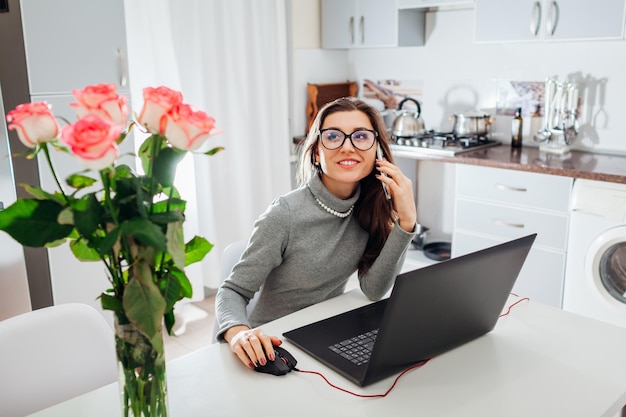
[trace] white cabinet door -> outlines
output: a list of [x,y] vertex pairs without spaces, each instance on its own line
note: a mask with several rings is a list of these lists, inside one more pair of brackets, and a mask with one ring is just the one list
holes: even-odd
[[569,203],[573,181],[571,178],[542,174],[467,165],[458,165],[456,175],[455,221],[452,239],[452,256],[455,257],[536,232],[537,238],[514,287],[514,293],[561,308],[569,217]]
[[455,5],[464,5],[471,6],[474,4],[474,0],[398,0],[398,9],[409,9],[422,8],[437,7]]
[[398,9],[395,1],[383,0],[322,0],[321,7],[322,33],[322,47],[328,49],[343,48],[398,46]]
[[323,48],[350,48],[356,46],[356,30],[357,0],[322,0],[321,7],[322,37],[322,44]]
[[31,95],[56,94],[63,94],[75,89],[98,83],[115,83],[119,89],[128,89],[126,82],[127,71],[126,60],[126,39],[123,0],[90,1],[80,0],[21,0],[21,7],[30,91]]
[[613,39],[622,38],[625,13],[625,0],[560,0],[556,1],[545,1],[545,11],[544,40],[591,39]]
[[616,39],[623,37],[623,31],[625,11],[625,0],[620,0],[476,0],[475,17],[475,41],[480,42],[562,40]]
[[541,2],[533,0],[476,0],[475,13],[475,40],[479,42],[502,41],[527,41],[540,40],[541,16]]
[[384,0],[360,0],[358,4],[359,7],[357,40],[360,46],[373,47],[397,46],[398,42],[398,24],[397,20],[398,12],[395,2]]
[[[561,308],[565,261],[565,253],[533,247],[530,252],[525,262],[514,286],[512,292],[522,297],[527,297],[531,300]],[[498,239],[490,237],[464,233],[455,233],[452,245],[455,257],[493,246],[505,242],[505,239]]]

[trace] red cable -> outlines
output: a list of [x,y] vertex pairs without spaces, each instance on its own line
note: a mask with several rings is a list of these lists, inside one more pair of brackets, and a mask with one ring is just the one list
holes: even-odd
[[332,387],[341,391],[358,397],[365,398],[382,398],[387,396],[393,389],[397,383],[400,378],[405,374],[412,370],[420,367],[426,364],[431,359],[427,359],[402,371],[396,378],[390,388],[383,394],[359,394],[340,387],[331,383],[322,373],[316,371],[312,371],[302,370],[296,368],[295,370],[301,373],[315,374],[323,378],[326,383]]
[[[524,297],[510,305],[505,313],[502,314],[498,317],[503,317],[509,314],[510,314],[512,308],[520,303],[524,301],[530,301],[528,297]],[[511,294],[518,297],[520,297],[515,294]]]

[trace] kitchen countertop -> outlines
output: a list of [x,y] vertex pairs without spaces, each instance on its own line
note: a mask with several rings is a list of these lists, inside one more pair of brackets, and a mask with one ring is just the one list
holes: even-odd
[[513,150],[507,143],[497,146],[450,156],[419,155],[418,151],[406,146],[391,145],[394,157],[401,157],[422,160],[435,160],[443,162],[458,163],[540,173],[586,179],[626,184],[626,156],[573,151],[563,155],[541,152],[538,147],[523,147],[518,150]]

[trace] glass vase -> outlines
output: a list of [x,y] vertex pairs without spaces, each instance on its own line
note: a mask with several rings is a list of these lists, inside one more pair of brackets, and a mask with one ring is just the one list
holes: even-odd
[[168,416],[166,368],[164,353],[158,351],[148,339],[134,325],[124,318],[116,317],[115,322],[115,334],[116,350],[119,369],[120,389],[123,413],[123,417],[164,417]]

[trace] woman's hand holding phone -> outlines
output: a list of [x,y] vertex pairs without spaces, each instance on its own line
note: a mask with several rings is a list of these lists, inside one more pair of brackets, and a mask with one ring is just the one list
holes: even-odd
[[[392,198],[389,192],[387,184],[383,182],[381,182],[385,195],[388,200]],[[380,144],[378,144],[377,147],[377,159],[382,160],[383,158],[383,153]],[[387,176],[389,176],[388,175],[380,171],[379,170],[380,175]]]

